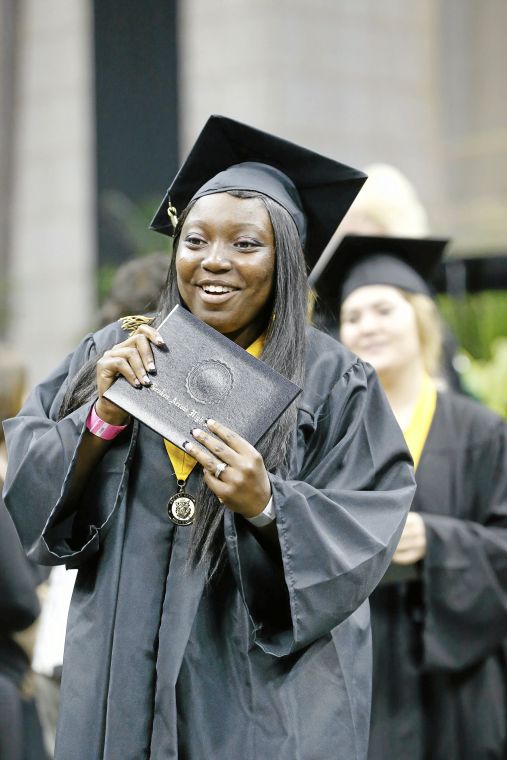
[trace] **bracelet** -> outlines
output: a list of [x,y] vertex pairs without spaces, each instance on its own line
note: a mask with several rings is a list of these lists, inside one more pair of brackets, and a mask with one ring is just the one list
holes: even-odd
[[104,440],[111,440],[117,437],[117,435],[127,427],[128,427],[128,423],[124,425],[113,425],[106,422],[97,415],[94,404],[90,411],[86,421],[86,427],[90,433]]

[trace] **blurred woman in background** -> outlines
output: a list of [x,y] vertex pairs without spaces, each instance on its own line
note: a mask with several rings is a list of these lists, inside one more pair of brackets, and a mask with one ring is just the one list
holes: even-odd
[[442,388],[438,378],[442,344],[440,320],[427,281],[446,241],[346,236],[318,286],[322,310],[327,304],[339,322],[339,339],[358,356],[374,366],[412,454],[416,470],[417,492],[390,569],[371,597],[374,661],[373,700],[369,760],[493,760],[507,757],[506,647],[507,623],[507,436],[504,421],[482,406],[460,394]]

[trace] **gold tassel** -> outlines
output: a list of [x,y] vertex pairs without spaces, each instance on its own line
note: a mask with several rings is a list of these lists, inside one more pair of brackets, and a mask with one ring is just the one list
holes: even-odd
[[167,211],[168,216],[173,227],[173,230],[175,230],[178,222],[177,214],[177,210],[176,209],[173,205],[169,204]]
[[132,336],[135,332],[141,325],[146,324],[150,325],[154,321],[155,317],[148,317],[141,315],[132,315],[121,318],[119,321],[122,329],[129,332]]

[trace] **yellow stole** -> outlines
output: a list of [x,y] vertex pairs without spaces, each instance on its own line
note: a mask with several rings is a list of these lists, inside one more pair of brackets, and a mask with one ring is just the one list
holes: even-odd
[[[188,477],[196,464],[196,460],[188,454],[169,441],[164,438],[164,444],[178,481],[185,481]],[[265,332],[245,350],[250,354],[257,358],[259,358],[263,350],[265,342]]]
[[425,374],[422,385],[412,417],[408,425],[403,431],[404,437],[414,462],[415,469],[417,469],[429,432],[435,412],[437,400],[437,394],[434,382],[428,375]]

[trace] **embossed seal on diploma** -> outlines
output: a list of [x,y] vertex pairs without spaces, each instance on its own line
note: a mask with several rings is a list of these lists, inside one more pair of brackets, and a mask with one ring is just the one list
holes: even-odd
[[229,394],[232,389],[234,381],[232,370],[223,362],[218,360],[205,360],[193,366],[187,375],[185,381],[187,392],[196,402],[204,404],[215,404],[224,400]]
[[[184,444],[194,427],[204,427],[207,417],[215,418],[254,445],[300,393],[300,388],[259,359],[251,355],[243,348],[215,330],[178,304],[172,310],[157,328],[165,342],[167,348],[152,347],[157,371],[149,387],[136,388],[120,375],[105,393],[105,397],[127,411],[138,420],[184,451]],[[192,510],[185,501],[177,503],[170,516],[187,524]]]

